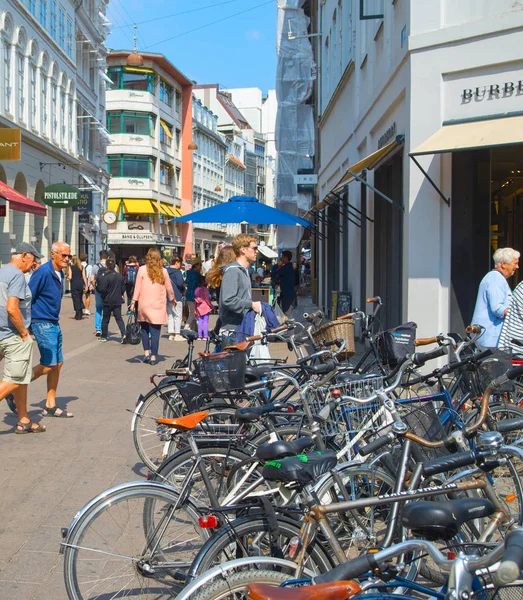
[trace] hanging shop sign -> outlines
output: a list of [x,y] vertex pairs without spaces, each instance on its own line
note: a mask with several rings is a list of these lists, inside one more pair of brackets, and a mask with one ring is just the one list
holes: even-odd
[[79,215],[79,223],[82,224],[89,224],[90,222],[90,214],[86,212],[81,212]]
[[93,212],[93,196],[92,191],[82,191],[80,194],[79,201],[77,205],[73,206],[72,210],[75,212],[86,213]]
[[46,187],[43,194],[42,201],[47,205],[56,208],[67,208],[79,204],[81,192],[75,187],[65,183],[63,184],[54,184]]
[[0,128],[0,161],[19,161],[21,158],[21,136],[20,129],[14,128]]

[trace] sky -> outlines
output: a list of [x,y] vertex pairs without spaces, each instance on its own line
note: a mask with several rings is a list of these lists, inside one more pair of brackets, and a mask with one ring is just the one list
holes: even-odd
[[259,87],[265,93],[274,87],[276,67],[276,0],[109,0],[107,16],[111,22],[111,33],[105,44],[111,49],[133,49],[133,23],[137,23],[138,50],[164,54],[182,73],[199,84],[218,83],[222,88]]

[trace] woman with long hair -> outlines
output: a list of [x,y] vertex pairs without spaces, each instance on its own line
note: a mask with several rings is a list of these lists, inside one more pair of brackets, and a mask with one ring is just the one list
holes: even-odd
[[161,326],[167,323],[167,299],[175,303],[173,288],[167,271],[162,265],[161,253],[156,249],[150,248],[146,256],[146,264],[140,267],[137,274],[130,310],[134,312],[136,303],[138,303],[138,310],[137,319],[140,324],[144,354],[143,362],[153,365],[157,364]]
[[83,294],[87,289],[87,280],[84,266],[78,257],[79,256],[74,255],[67,270],[67,278],[70,282],[71,294],[76,320],[81,320],[83,316],[84,305],[83,300]]
[[[213,268],[208,271],[206,275],[206,279],[209,287],[214,291],[217,301],[219,302],[220,291],[223,275],[222,267],[237,259],[235,252],[231,246],[224,246],[219,252],[214,262]],[[214,330],[213,330],[217,335],[221,327],[221,319],[218,317]]]

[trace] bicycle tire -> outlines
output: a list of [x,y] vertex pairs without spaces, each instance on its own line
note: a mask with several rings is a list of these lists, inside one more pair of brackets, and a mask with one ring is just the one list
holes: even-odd
[[192,596],[192,600],[231,600],[238,599],[240,594],[245,594],[247,585],[253,583],[262,583],[277,586],[290,578],[289,575],[278,571],[264,570],[255,570],[239,571],[229,575],[225,578],[221,577],[210,581],[205,587]]
[[[187,570],[200,546],[210,535],[198,525],[198,513],[190,501],[184,503],[167,525],[158,552],[147,561],[146,550],[153,538],[153,533],[146,533],[143,527],[143,503],[153,500],[162,504],[162,510],[166,511],[178,501],[180,495],[170,488],[145,482],[126,487],[122,485],[107,492],[81,515],[69,534],[64,553],[64,576],[67,593],[70,600],[85,600],[104,597],[113,597],[117,594],[148,598],[153,591],[155,598],[173,598],[174,591],[182,588]],[[147,565],[151,565],[157,573],[144,576]],[[174,563],[171,555],[179,557]]]
[[[156,470],[168,453],[169,439],[161,440],[157,425],[157,418],[173,418],[183,414],[185,406],[181,395],[175,383],[152,391],[140,400],[136,408],[132,423],[133,442],[140,458],[146,467],[152,471]],[[166,437],[171,435],[167,427],[163,432]]]
[[[258,513],[250,516],[238,518],[228,526],[218,530],[210,540],[206,542],[194,560],[190,570],[190,576],[191,580],[209,569],[216,564],[225,562],[234,558],[240,558],[244,556],[272,555],[271,551],[276,548],[285,558],[288,547],[288,543],[294,536],[299,536],[301,524],[286,517],[276,516],[279,532],[278,541],[269,542],[270,522],[269,517]],[[334,565],[327,552],[319,542],[316,535],[310,542],[307,548],[307,556],[303,566],[315,573],[322,573],[331,569]]]

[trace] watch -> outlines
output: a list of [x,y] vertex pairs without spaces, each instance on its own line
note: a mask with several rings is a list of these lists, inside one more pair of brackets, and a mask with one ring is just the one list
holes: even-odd
[[106,211],[103,216],[103,219],[106,224],[110,225],[115,223],[117,219],[117,216],[115,212],[111,211]]

